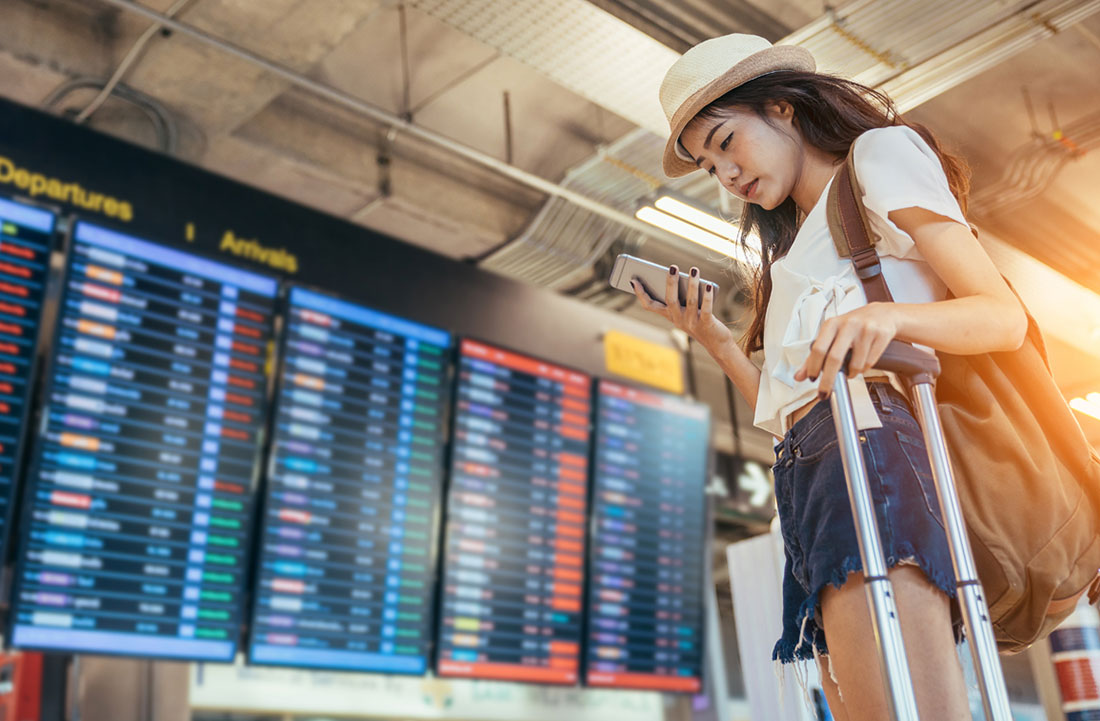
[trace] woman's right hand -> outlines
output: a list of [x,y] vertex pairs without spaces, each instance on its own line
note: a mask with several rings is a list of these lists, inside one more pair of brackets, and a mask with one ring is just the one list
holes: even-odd
[[[728,328],[713,315],[714,294],[713,285],[707,284],[701,292],[698,268],[693,267],[689,274],[686,304],[681,306],[679,296],[679,270],[677,266],[670,266],[666,281],[664,302],[651,297],[639,281],[631,279],[631,286],[645,309],[666,318],[676,327],[683,331],[698,342],[713,355],[728,346],[734,338]],[[700,291],[703,295],[701,307],[699,301]]]

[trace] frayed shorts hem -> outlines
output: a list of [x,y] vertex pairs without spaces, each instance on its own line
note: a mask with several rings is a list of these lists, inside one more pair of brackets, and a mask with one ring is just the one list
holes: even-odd
[[[828,650],[820,620],[820,593],[828,584],[838,589],[848,582],[850,576],[863,570],[861,559],[858,555],[844,558],[841,566],[837,568],[828,580],[810,593],[798,609],[795,618],[800,634],[793,639],[781,638],[773,649],[772,660],[785,664],[809,660],[819,657],[828,656]],[[953,577],[940,572],[930,563],[917,554],[908,544],[900,544],[894,553],[887,555],[886,566],[891,569],[908,565],[917,566],[929,581],[950,598],[955,598],[957,594]]]

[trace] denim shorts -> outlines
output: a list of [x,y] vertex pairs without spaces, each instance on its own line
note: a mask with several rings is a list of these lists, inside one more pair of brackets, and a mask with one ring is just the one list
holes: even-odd
[[[795,424],[776,447],[775,492],[785,551],[782,634],[773,651],[773,659],[786,663],[828,653],[819,610],[819,594],[826,584],[842,587],[850,573],[863,570],[830,402],[820,402]],[[931,582],[952,598],[956,596],[953,568],[924,441],[907,399],[886,382],[867,383],[883,428],[860,430],[861,445],[887,567],[909,562],[919,567]]]

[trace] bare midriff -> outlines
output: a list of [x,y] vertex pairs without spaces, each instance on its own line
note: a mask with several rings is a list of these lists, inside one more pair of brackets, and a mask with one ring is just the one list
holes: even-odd
[[[789,429],[810,412],[821,400],[815,399],[794,411],[789,416],[789,421],[787,427]],[[889,378],[884,376],[874,376],[869,378],[865,378],[865,382],[869,384],[879,382],[890,384]]]
[[816,406],[819,400],[815,399],[792,412],[789,417],[788,429],[792,427],[800,420],[807,415],[812,408]]

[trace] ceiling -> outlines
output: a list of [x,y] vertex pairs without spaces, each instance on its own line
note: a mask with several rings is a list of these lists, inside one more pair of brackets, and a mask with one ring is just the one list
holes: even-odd
[[[662,184],[657,160],[662,141],[654,126],[656,68],[704,38],[735,31],[760,33],[773,41],[800,33],[854,61],[866,60],[890,88],[932,72],[926,60],[951,48],[927,51],[937,34],[907,46],[903,31],[932,6],[893,0],[850,0],[830,9],[820,0],[462,0],[143,0],[140,4],[274,63],[296,77],[275,73],[179,31],[155,33],[133,53],[150,20],[107,0],[0,0],[0,95],[37,107],[54,95],[53,111],[75,116],[91,104],[98,89],[75,87],[82,80],[101,85],[126,61],[119,89],[85,120],[89,126],[154,148],[165,140],[132,97],[148,99],[169,122],[177,158],[421,246],[640,317],[645,315],[603,284],[609,262],[621,249],[633,249],[660,262],[696,264],[727,288],[722,310],[732,321],[744,311],[731,262],[659,232],[647,233],[556,196],[558,189],[594,198],[628,220],[638,199]],[[1032,34],[1010,53],[984,49],[979,73],[942,88],[908,112],[969,159],[973,170],[974,216],[1018,286],[1048,331],[1056,376],[1067,395],[1100,390],[1100,154],[1091,151],[1100,141],[1100,19],[1095,2],[990,0],[951,25],[966,41],[976,17],[1023,20]],[[740,440],[735,440],[721,375],[705,355],[695,364],[697,393],[716,407],[716,441],[766,459],[771,439],[750,429],[747,405],[738,405]],[[670,183],[677,191],[729,213],[737,213],[704,176]],[[1100,421],[1081,419],[1092,439],[1100,444]],[[338,91],[322,98],[317,86]],[[361,113],[364,102],[380,112]]]

